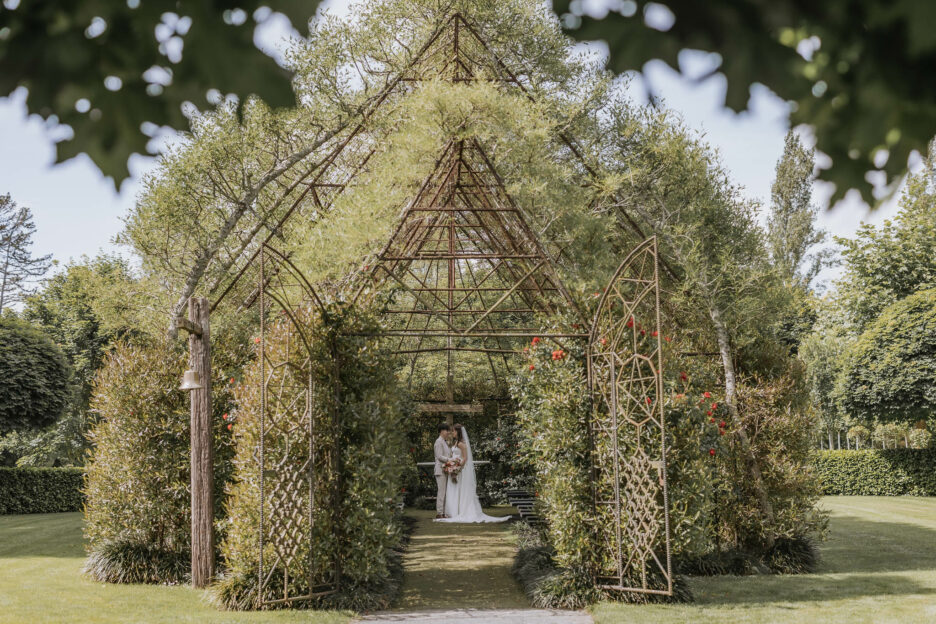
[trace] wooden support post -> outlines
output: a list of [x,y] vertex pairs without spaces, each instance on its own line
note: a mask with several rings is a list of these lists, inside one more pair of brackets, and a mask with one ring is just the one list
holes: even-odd
[[211,393],[211,374],[209,322],[210,304],[206,298],[189,298],[189,321],[200,331],[189,333],[190,367],[197,372],[203,388],[190,391],[191,419],[191,570],[193,587],[199,588],[207,586],[212,580],[214,573],[213,495],[213,447]]

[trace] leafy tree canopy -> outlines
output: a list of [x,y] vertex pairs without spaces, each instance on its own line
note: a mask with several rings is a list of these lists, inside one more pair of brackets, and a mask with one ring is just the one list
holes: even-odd
[[603,15],[586,14],[586,3],[579,0],[554,0],[553,7],[570,34],[580,40],[605,40],[610,48],[609,66],[616,72],[641,71],[645,63],[658,58],[679,71],[679,52],[686,48],[718,53],[718,65],[700,81],[718,72],[727,78],[726,106],[737,112],[747,107],[751,84],[762,83],[793,104],[790,116],[791,124],[810,124],[815,130],[818,150],[830,156],[833,164],[819,176],[835,184],[834,203],[852,188],[858,189],[866,201],[873,204],[872,186],[865,178],[867,171],[879,172],[892,184],[905,173],[911,150],[925,152],[927,142],[936,134],[936,83],[931,79],[936,56],[936,32],[930,26],[936,17],[936,5],[925,2],[887,2],[880,0],[829,0],[815,3],[805,0],[759,0],[698,2],[694,0],[629,0],[617,3]]
[[867,419],[907,420],[929,417],[936,409],[936,302],[936,289],[926,289],[909,296],[886,308],[858,339],[846,356],[837,392],[842,408],[849,413]]
[[182,130],[188,125],[181,106],[188,101],[202,109],[210,104],[210,90],[244,97],[255,93],[273,106],[291,106],[294,102],[289,72],[254,46],[254,28],[270,21],[276,12],[286,15],[295,25],[305,24],[319,3],[292,0],[181,2],[166,0],[85,0],[65,4],[51,0],[23,0],[4,3],[0,10],[0,97],[24,86],[28,91],[28,111],[69,125],[75,135],[56,144],[58,163],[84,152],[117,184],[129,175],[126,161],[133,152],[146,153],[149,136],[158,125]]
[[936,150],[931,149],[922,171],[909,177],[897,217],[892,221],[888,220],[880,227],[864,224],[852,239],[838,238],[837,242],[843,246],[844,274],[837,287],[843,311],[852,324],[856,333],[860,333],[885,307],[919,290],[936,286],[936,159]]
[[6,433],[11,431],[40,428],[55,422],[64,411],[70,391],[70,382],[71,371],[61,349],[47,336],[38,330],[20,321],[10,318],[2,318],[0,322],[0,433]]

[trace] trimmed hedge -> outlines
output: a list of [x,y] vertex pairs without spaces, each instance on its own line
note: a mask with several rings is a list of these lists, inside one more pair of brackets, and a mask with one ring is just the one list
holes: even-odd
[[18,514],[72,512],[81,510],[84,500],[82,492],[84,471],[82,468],[16,468],[0,467],[0,514]]
[[814,460],[824,495],[860,495],[883,496],[911,495],[920,496],[936,496],[936,449],[875,449],[871,450],[838,450],[817,452]]

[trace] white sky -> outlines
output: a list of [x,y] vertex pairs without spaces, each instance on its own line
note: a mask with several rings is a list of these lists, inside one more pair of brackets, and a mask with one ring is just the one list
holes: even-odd
[[[34,250],[36,254],[50,253],[59,261],[118,249],[111,242],[122,226],[121,218],[132,206],[140,187],[140,178],[156,162],[152,157],[134,156],[129,164],[133,175],[115,192],[112,180],[104,178],[88,157],[83,155],[53,167],[54,151],[50,137],[55,133],[37,116],[27,117],[23,91],[8,98],[0,98],[0,193],[10,193],[16,202],[33,210],[37,227]],[[668,107],[681,113],[690,126],[704,133],[709,143],[718,149],[724,164],[736,182],[743,186],[748,197],[768,204],[775,165],[782,151],[784,135],[788,127],[785,104],[764,87],[752,89],[751,109],[741,115],[722,109],[724,82],[720,75],[698,86],[660,63],[651,63],[645,69],[652,88]],[[878,223],[896,213],[896,200],[871,213],[853,194],[831,212],[823,210],[819,225],[837,236],[851,236],[862,220]],[[692,75],[708,62],[707,55],[685,51],[680,58],[682,70]],[[280,23],[258,34],[258,40],[267,48],[290,34]],[[831,191],[828,187],[816,184],[814,198],[824,209]],[[326,4],[337,13],[345,13],[348,0],[327,0]],[[642,81],[635,80],[631,86],[633,97],[642,102],[645,91]],[[838,273],[832,268],[820,276],[826,280]]]

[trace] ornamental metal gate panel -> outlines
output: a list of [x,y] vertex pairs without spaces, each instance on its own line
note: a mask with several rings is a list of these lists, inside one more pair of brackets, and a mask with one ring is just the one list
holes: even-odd
[[336,421],[329,371],[313,370],[313,343],[304,328],[313,305],[321,305],[312,289],[285,255],[266,245],[260,250],[258,266],[259,280],[254,300],[259,302],[260,318],[259,346],[260,364],[259,389],[260,417],[259,438],[256,444],[259,528],[258,597],[260,607],[308,600],[336,591],[341,570],[334,545],[337,524],[334,511],[339,485],[337,474]]
[[655,236],[637,245],[620,266],[601,297],[589,338],[588,373],[593,406],[591,419],[593,495],[600,552],[595,573],[599,586],[612,590],[669,595],[673,594],[668,496],[666,474],[666,444],[663,406],[662,363],[657,242]]

